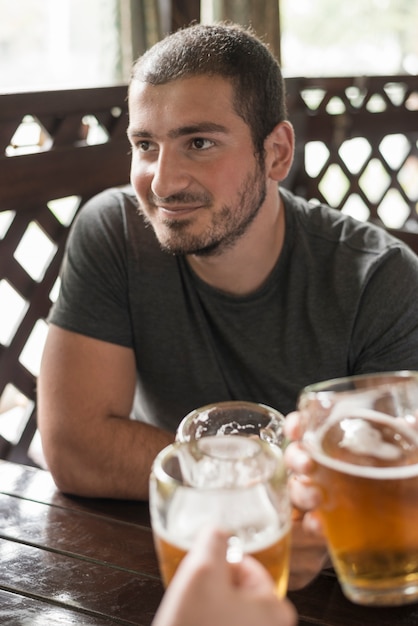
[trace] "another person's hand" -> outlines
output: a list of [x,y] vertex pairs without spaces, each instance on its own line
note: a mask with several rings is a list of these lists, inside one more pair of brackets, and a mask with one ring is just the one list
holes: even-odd
[[287,437],[292,441],[287,448],[285,455],[286,463],[291,472],[289,481],[292,504],[300,513],[294,517],[292,532],[292,541],[289,589],[292,590],[304,587],[316,577],[323,568],[331,565],[320,521],[315,510],[321,501],[321,492],[313,483],[311,476],[315,468],[315,463],[299,443],[301,437],[299,413],[295,412],[287,415],[285,428]]
[[278,600],[275,594],[273,581],[265,569],[253,557],[245,556],[238,564],[231,564],[226,561],[227,535],[220,531],[205,529],[193,548],[183,560],[167,590],[153,622],[153,626],[252,626],[295,626],[297,622],[296,612],[293,606],[287,599]]
[[309,528],[304,519],[293,521],[292,529],[289,582],[288,586],[290,591],[300,589],[304,587],[314,580],[324,567],[331,566],[325,541],[319,530],[320,526],[315,522],[315,530]]

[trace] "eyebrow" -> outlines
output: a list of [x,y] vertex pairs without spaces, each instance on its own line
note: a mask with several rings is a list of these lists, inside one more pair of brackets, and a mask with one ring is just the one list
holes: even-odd
[[[171,138],[176,138],[184,136],[202,133],[225,133],[229,130],[223,125],[212,122],[201,122],[185,126],[169,131],[168,136]],[[148,131],[137,129],[128,128],[127,133],[129,137],[140,137],[150,139],[152,138],[152,134]]]

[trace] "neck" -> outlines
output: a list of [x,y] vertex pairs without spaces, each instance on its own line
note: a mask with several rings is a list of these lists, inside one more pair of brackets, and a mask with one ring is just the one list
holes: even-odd
[[283,246],[285,230],[285,220],[283,203],[276,189],[274,198],[267,198],[256,217],[246,232],[236,243],[232,248],[226,250],[220,254],[207,257],[189,255],[187,259],[194,272],[204,281],[213,287],[230,294],[240,296],[248,295],[260,288],[272,271],[280,255]]

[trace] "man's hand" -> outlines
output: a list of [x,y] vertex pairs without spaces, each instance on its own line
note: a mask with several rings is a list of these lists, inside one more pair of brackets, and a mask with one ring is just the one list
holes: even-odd
[[292,541],[289,589],[294,590],[304,587],[316,577],[323,568],[331,565],[329,558],[325,540],[323,536],[321,523],[315,510],[321,502],[321,493],[312,480],[311,476],[315,468],[315,463],[298,441],[301,437],[300,418],[299,413],[295,412],[287,415],[285,427],[286,436],[293,441],[288,446],[285,453],[286,464],[292,473],[289,480],[291,499],[297,513],[294,517],[292,529]]

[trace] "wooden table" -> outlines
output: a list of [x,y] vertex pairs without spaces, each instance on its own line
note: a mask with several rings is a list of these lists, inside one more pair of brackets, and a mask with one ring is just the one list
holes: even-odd
[[[0,624],[16,626],[112,625],[116,624],[149,626],[163,593],[152,538],[147,503],[76,498],[65,496],[57,491],[48,472],[0,461]],[[346,600],[332,571],[328,569],[304,590],[289,594],[300,615],[299,625],[348,626],[418,626],[418,605],[387,609],[376,609],[357,606]]]

